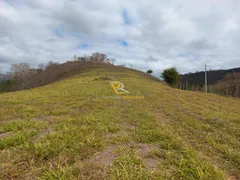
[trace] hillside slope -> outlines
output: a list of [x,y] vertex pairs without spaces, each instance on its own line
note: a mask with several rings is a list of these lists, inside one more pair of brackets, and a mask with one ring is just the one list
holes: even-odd
[[[0,179],[125,179],[240,179],[240,101],[215,95],[207,95],[203,93],[183,91],[170,88],[142,73],[124,68],[112,69],[103,67],[99,68],[92,68],[86,72],[42,87],[11,93],[0,94]],[[119,81],[123,83],[129,94],[116,95],[110,83],[112,81]]]

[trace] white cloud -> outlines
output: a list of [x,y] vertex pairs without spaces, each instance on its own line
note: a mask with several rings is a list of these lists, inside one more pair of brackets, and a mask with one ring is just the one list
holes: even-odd
[[[69,60],[72,56],[76,54],[80,56],[98,51],[106,53],[110,56],[116,58],[118,64],[133,64],[134,68],[145,70],[152,68],[157,75],[166,67],[175,66],[183,73],[203,69],[206,62],[210,69],[240,67],[240,52],[238,48],[240,44],[240,2],[236,0],[184,0],[180,1],[174,0],[151,0],[147,1],[143,0],[104,0],[100,1],[90,0],[0,0],[0,71],[6,72],[10,64],[20,62],[27,62],[34,66],[40,62],[46,62],[50,60],[62,62]],[[127,47],[120,45],[123,41],[127,43]],[[82,44],[87,44],[87,47],[81,48]],[[126,20],[122,16],[124,11]]]

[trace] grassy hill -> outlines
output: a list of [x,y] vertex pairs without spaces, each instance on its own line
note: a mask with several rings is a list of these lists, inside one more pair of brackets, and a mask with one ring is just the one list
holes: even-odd
[[[178,90],[168,87],[150,76],[140,72],[121,67],[100,66],[95,65],[82,73],[57,82],[40,87],[22,91],[0,94],[0,179],[131,179],[240,179],[240,101],[211,94]],[[130,93],[117,96],[111,86],[109,81],[120,81]]]
[[[98,74],[98,69],[104,68],[106,70],[110,69],[116,71],[122,71],[120,70],[124,67],[115,66],[111,64],[99,63],[94,63],[90,61],[69,61],[64,63],[55,65],[39,71],[39,69],[31,69],[35,72],[34,73],[30,73],[26,76],[24,76],[24,80],[22,77],[22,81],[19,85],[19,82],[9,79],[11,80],[5,81],[0,81],[0,93],[5,92],[11,92],[28,89],[41,86],[61,80],[84,72],[88,72],[91,69],[95,69]],[[152,76],[148,76],[149,78],[154,80],[161,81],[161,80],[157,78]],[[140,71],[132,69],[132,71],[140,72]]]

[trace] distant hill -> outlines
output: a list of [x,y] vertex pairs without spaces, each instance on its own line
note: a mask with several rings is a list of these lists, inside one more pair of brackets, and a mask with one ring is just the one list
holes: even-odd
[[[208,71],[208,84],[214,84],[221,80],[225,77],[226,74],[236,72],[240,72],[240,68],[233,68],[235,69],[223,70],[212,70]],[[203,85],[205,80],[205,72],[203,71],[194,73],[189,73],[187,74],[181,75],[181,82],[183,83],[196,84],[194,85],[200,84],[198,85]]]

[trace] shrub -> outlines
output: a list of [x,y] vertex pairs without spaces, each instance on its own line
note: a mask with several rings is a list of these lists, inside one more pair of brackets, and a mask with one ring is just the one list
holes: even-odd
[[179,81],[180,79],[180,75],[175,67],[173,67],[171,68],[165,69],[162,74],[161,76],[164,80],[165,82],[171,86],[172,86],[176,85]]
[[147,72],[148,74],[152,74],[154,72],[152,70],[148,70]]

